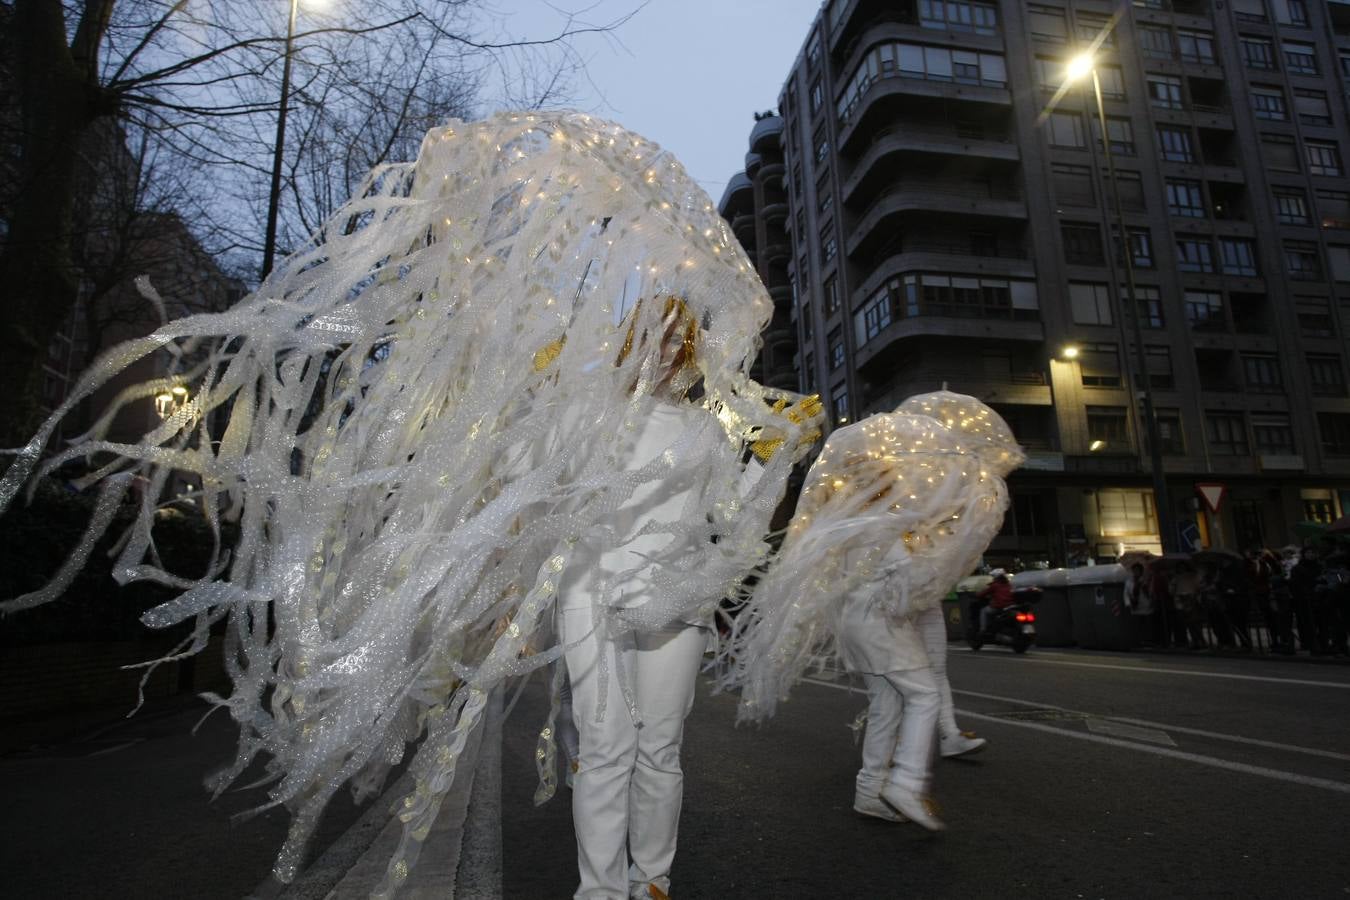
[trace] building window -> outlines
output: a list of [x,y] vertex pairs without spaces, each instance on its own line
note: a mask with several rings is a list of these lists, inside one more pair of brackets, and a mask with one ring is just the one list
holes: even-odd
[[1283,393],[1282,375],[1277,359],[1274,355],[1245,353],[1241,355],[1245,385],[1248,392],[1259,393]]
[[1317,244],[1303,241],[1284,241],[1284,256],[1286,272],[1291,279],[1303,281],[1320,281],[1324,276]]
[[1308,174],[1338,177],[1344,174],[1338,146],[1334,141],[1305,140],[1305,153],[1308,164]]
[[1140,24],[1137,28],[1138,41],[1142,54],[1147,57],[1163,59],[1171,59],[1174,55],[1173,43],[1171,33],[1167,28],[1158,26]]
[[832,275],[823,283],[822,296],[823,301],[822,306],[824,314],[827,318],[834,315],[839,310],[839,299],[837,287],[837,275]]
[[817,78],[812,82],[809,92],[809,109],[812,114],[817,113],[823,105],[824,93],[821,79]]
[[845,348],[841,328],[837,326],[829,331],[828,340],[829,364],[830,371],[835,371],[844,365],[845,359]]
[[[1143,211],[1146,207],[1142,177],[1140,172],[1122,169],[1116,172],[1116,188],[1118,192],[1122,209],[1130,211]],[[1103,196],[1112,197],[1113,193],[1107,190],[1107,185],[1103,184]],[[1104,177],[1104,183],[1110,177]]]
[[1240,40],[1244,62],[1249,69],[1272,71],[1277,68],[1273,45],[1269,39],[1243,36]]
[[1197,162],[1190,129],[1167,125],[1157,125],[1157,132],[1161,156],[1166,161],[1190,163]]
[[1058,43],[1066,43],[1068,39],[1068,31],[1063,10],[1051,7],[1033,6],[1027,6],[1029,32],[1035,38],[1040,40]]
[[1331,491],[1323,489],[1302,489],[1300,494],[1303,510],[1303,520],[1327,524],[1331,524],[1336,518],[1335,508]]
[[1256,261],[1254,242],[1248,239],[1232,238],[1220,238],[1219,242],[1221,254],[1223,275],[1256,276],[1258,272]]
[[1079,361],[1082,384],[1087,387],[1118,388],[1122,386],[1122,376],[1118,348],[1115,343],[1086,343],[1080,346]]
[[1261,151],[1262,160],[1267,169],[1279,171],[1294,172],[1300,172],[1300,166],[1298,152],[1293,138],[1286,135],[1269,134],[1263,133],[1260,138],[1262,146]]
[[[1136,156],[1136,147],[1131,123],[1129,119],[1116,117],[1108,117],[1106,123],[1107,131],[1110,141],[1110,148],[1112,153],[1122,156]],[[1094,137],[1100,147],[1102,142],[1099,120],[1095,118],[1092,120]]]
[[1287,187],[1278,187],[1273,190],[1276,206],[1277,218],[1281,223],[1297,225],[1309,225],[1309,219],[1306,195],[1302,189]]
[[823,165],[828,158],[830,150],[830,146],[828,137],[823,130],[817,135],[814,153],[814,160],[817,166]]
[[795,215],[795,234],[798,245],[803,244],[806,236],[806,226],[804,210],[798,209]]
[[1307,362],[1312,393],[1316,395],[1343,397],[1346,393],[1346,380],[1340,356],[1335,354],[1307,354]]
[[[1155,265],[1151,247],[1151,236],[1148,228],[1128,228],[1129,241],[1131,257],[1131,263],[1135,268],[1152,269]],[[1125,261],[1121,251],[1119,232],[1118,226],[1113,225],[1111,229],[1113,243],[1117,262],[1123,266]]]
[[803,393],[813,393],[816,389],[816,373],[814,359],[813,355],[809,353],[804,357],[801,388]]
[[1318,73],[1313,45],[1296,42],[1284,41],[1282,47],[1286,69],[1291,74],[1317,75]]
[[833,260],[837,252],[837,241],[834,235],[831,223],[828,227],[830,229],[829,233],[823,236],[821,245],[822,265],[826,265]]
[[1243,456],[1250,454],[1244,413],[1227,411],[1211,411],[1205,413],[1206,433],[1210,452],[1216,455]]
[[1073,319],[1076,324],[1097,325],[1112,325],[1111,305],[1108,285],[1091,283],[1071,283],[1069,285],[1069,295]]
[[1287,117],[1287,110],[1283,91],[1279,87],[1253,86],[1250,91],[1254,116],[1259,119],[1275,121],[1285,121]]
[[1334,337],[1336,332],[1330,302],[1325,297],[1297,297],[1295,301],[1296,316],[1302,335],[1312,337]]
[[832,391],[831,402],[835,422],[840,425],[848,424],[850,418],[850,408],[848,391],[846,385],[839,385]]
[[1307,10],[1304,0],[1272,0],[1272,5],[1276,22],[1280,24],[1301,27],[1307,27],[1309,23]]
[[1251,421],[1253,441],[1258,454],[1281,455],[1292,455],[1297,452],[1292,428],[1288,414],[1272,413],[1253,413]]
[[984,35],[996,35],[998,26],[997,8],[990,5],[966,2],[962,0],[920,0],[919,7],[920,24],[922,27],[971,32]]
[[1331,125],[1332,121],[1326,92],[1308,89],[1294,88],[1294,103],[1300,122],[1307,125],[1324,126]]
[[1350,456],[1350,413],[1336,412],[1319,412],[1317,416],[1319,431],[1321,435],[1323,451],[1327,456]]
[[1086,149],[1086,141],[1081,114],[1066,112],[1052,112],[1047,119],[1047,133],[1050,146],[1077,149]]
[[1146,78],[1148,91],[1151,104],[1156,107],[1168,109],[1184,109],[1181,81],[1179,77],[1154,73],[1147,73]]
[[1100,237],[1100,230],[1097,225],[1089,223],[1065,223],[1060,226],[1066,263],[1080,265],[1099,266],[1105,263]]
[[1315,193],[1316,199],[1318,219],[1322,227],[1326,229],[1350,229],[1350,192],[1330,189],[1317,189]]
[[1327,246],[1327,253],[1330,266],[1331,280],[1338,282],[1350,282],[1350,246],[1333,244]]
[[1097,451],[1104,450],[1121,451],[1130,447],[1127,408],[1122,406],[1086,406],[1086,412],[1088,436],[1090,443],[1090,448]]
[[1212,244],[1208,238],[1185,237],[1175,240],[1178,271],[1196,273],[1211,273],[1215,271],[1212,250]]
[[[1163,327],[1164,321],[1160,292],[1157,287],[1150,286],[1136,285],[1135,292],[1135,309],[1140,318],[1140,322],[1143,327],[1159,329]],[[1128,296],[1128,290],[1123,286],[1121,292],[1122,296]]]
[[1145,358],[1149,388],[1156,390],[1173,390],[1175,386],[1174,375],[1169,347],[1161,345],[1150,345],[1145,347]]
[[1178,29],[1177,34],[1177,42],[1180,57],[1182,61],[1191,63],[1214,64],[1216,60],[1214,49],[1213,35],[1207,32]]
[[1122,70],[1119,66],[1109,65],[1097,65],[1097,71],[1098,79],[1103,97],[1111,100],[1122,101],[1126,100],[1126,95]]
[[1193,330],[1226,330],[1227,326],[1222,295],[1213,291],[1200,291],[1186,290],[1184,294],[1184,305],[1187,321]]
[[813,33],[807,48],[807,60],[810,68],[813,72],[819,65],[821,54],[821,45],[819,35]]
[[892,323],[892,293],[889,285],[884,285],[874,293],[854,315],[856,343],[860,346],[866,343],[879,334]]
[[1085,166],[1056,163],[1051,165],[1051,177],[1056,199],[1059,203],[1070,206],[1083,206],[1090,207],[1096,205],[1091,169]]
[[1095,500],[1100,531],[1103,537],[1127,537],[1137,535],[1157,535],[1157,530],[1152,491],[1138,490],[1105,489],[1096,491]]
[[[1185,451],[1184,435],[1182,429],[1180,411],[1174,408],[1155,408],[1155,416],[1161,452],[1165,455],[1184,455]],[[1144,445],[1148,446],[1148,436],[1146,432]],[[1143,411],[1141,407],[1141,421],[1143,418]]]
[[1200,181],[1187,179],[1166,179],[1165,186],[1169,214],[1178,216],[1203,218],[1207,215]]

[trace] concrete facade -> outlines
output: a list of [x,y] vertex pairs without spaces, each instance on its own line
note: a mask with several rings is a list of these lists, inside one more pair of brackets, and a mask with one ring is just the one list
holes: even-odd
[[[1295,522],[1350,514],[1350,402],[1346,336],[1350,331],[1350,105],[1350,3],[1321,0],[1145,0],[1120,7],[1097,0],[973,3],[936,0],[831,0],[813,23],[780,97],[790,253],[786,276],[792,291],[801,389],[822,394],[837,424],[890,408],[909,395],[943,386],[980,396],[1006,416],[1031,456],[1011,481],[1015,507],[989,556],[999,561],[1110,559],[1124,548],[1160,549],[1143,418],[1136,405],[1146,376],[1157,408],[1170,505],[1187,541],[1238,549],[1289,544]],[[1138,295],[1130,305],[1092,83],[1063,86],[1066,61],[1093,46]],[[1224,486],[1218,514],[1206,511],[1196,484]],[[1134,311],[1141,315],[1146,373],[1135,364]]]

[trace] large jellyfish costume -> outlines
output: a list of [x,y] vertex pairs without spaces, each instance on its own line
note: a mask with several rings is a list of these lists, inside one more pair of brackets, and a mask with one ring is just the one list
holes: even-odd
[[893,413],[874,415],[834,432],[808,473],[800,501],[780,551],[737,620],[737,629],[727,648],[723,685],[741,688],[740,719],[766,719],[808,668],[829,662],[836,653],[846,599],[863,594],[896,619],[911,617],[938,604],[957,580],[971,571],[1000,527],[1009,501],[1004,479],[1024,458],[1008,426],[993,410],[976,399],[944,390],[910,398]]
[[[114,566],[119,580],[150,579],[182,589],[181,595],[143,616],[150,627],[195,622],[179,654],[201,650],[213,624],[226,619],[226,663],[234,690],[213,702],[228,708],[241,730],[237,759],[211,781],[221,791],[258,758],[266,759],[272,803],[289,806],[294,820],[274,870],[284,882],[293,878],[322,809],[344,784],[369,797],[409,749],[416,788],[398,807],[404,833],[380,893],[391,893],[405,880],[454,777],[462,750],[495,685],[554,661],[562,650],[547,634],[552,601],[579,537],[605,527],[606,518],[644,483],[697,473],[701,499],[674,518],[646,526],[703,549],[656,583],[645,606],[622,610],[600,591],[610,630],[659,628],[739,589],[744,576],[766,557],[765,534],[793,463],[809,445],[818,405],[756,385],[747,375],[773,303],[710,201],[666,151],[611,123],[581,114],[503,114],[481,123],[452,122],[427,134],[416,162],[377,168],[350,202],[243,302],[227,313],[186,317],[104,355],[0,481],[0,509],[30,482],[74,458],[91,459],[100,496],[85,539],[48,587],[0,606],[9,613],[59,597],[111,520],[133,480],[141,481],[139,515]],[[725,443],[695,453],[680,440],[640,471],[616,468],[616,449],[661,378],[661,339],[677,327],[688,350],[680,377],[725,429]],[[93,430],[45,461],[40,455],[59,418],[132,361],[162,349],[178,360],[172,376],[125,390],[115,404],[139,402],[176,387],[190,399],[136,444],[110,443],[103,436],[117,406]],[[155,550],[156,502],[174,470],[201,479],[197,500],[218,537],[208,572],[175,574]],[[752,448],[765,461],[758,481],[743,477]],[[225,521],[236,523],[238,540],[228,548],[219,538]],[[541,772],[552,779],[551,748],[541,742]]]

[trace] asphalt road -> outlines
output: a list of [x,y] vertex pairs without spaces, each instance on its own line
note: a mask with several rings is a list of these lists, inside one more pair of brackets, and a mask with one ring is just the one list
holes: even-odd
[[[1294,662],[1033,650],[1023,658],[995,648],[972,653],[954,648],[950,664],[962,724],[990,739],[991,747],[973,760],[939,763],[936,791],[950,830],[938,836],[852,814],[852,779],[859,761],[850,725],[866,700],[843,679],[803,683],[773,722],[762,728],[733,728],[734,698],[701,693],[689,723],[685,752],[686,798],[672,894],[677,898],[1052,897],[1344,897],[1350,894],[1350,667]],[[0,846],[0,896],[20,898],[242,898],[266,876],[286,823],[277,810],[238,824],[230,816],[261,801],[261,791],[239,791],[208,804],[200,779],[230,754],[232,734],[226,719],[210,720],[195,738],[187,734],[196,713],[176,706],[146,718],[0,757],[0,796],[5,801]],[[533,807],[535,736],[546,708],[542,685],[529,683],[505,728],[502,756],[503,894],[509,898],[569,896],[575,884],[574,842],[566,789],[544,807]],[[340,835],[358,814],[343,797],[322,830],[317,849]]]

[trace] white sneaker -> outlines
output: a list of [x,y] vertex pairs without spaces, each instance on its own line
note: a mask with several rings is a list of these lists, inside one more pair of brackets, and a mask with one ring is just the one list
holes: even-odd
[[878,818],[886,821],[900,823],[907,821],[905,817],[888,805],[877,796],[869,796],[855,792],[855,798],[853,806],[854,811],[862,815]]
[[905,789],[893,783],[888,783],[881,789],[880,796],[883,801],[911,821],[930,831],[935,832],[945,830],[945,825],[937,816],[937,806],[931,798]]
[[952,758],[975,753],[983,749],[988,743],[986,739],[977,737],[973,731],[962,731],[950,736],[944,734],[940,736],[940,755],[944,758]]

